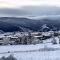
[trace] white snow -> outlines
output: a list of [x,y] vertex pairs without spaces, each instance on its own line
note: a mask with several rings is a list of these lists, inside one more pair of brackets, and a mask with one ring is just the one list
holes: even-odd
[[[11,45],[7,46],[9,45],[1,46],[0,47],[0,57],[5,56],[7,57],[8,56],[11,54],[15,55],[13,56],[17,58],[17,60],[60,60],[60,44],[58,44],[52,45],[54,44],[50,43],[52,39],[53,38],[49,39],[46,40],[46,42],[45,40],[43,44],[29,45]],[[57,40],[57,43],[58,43],[59,40],[57,36],[55,39]]]
[[[45,43],[47,44],[43,44],[31,45],[19,45],[5,46],[0,46],[0,57],[5,56],[7,57],[8,56],[11,54],[13,54],[17,59],[18,60],[57,60],[58,59],[59,60],[60,58],[60,45],[59,44],[53,45],[49,43]],[[52,51],[54,50],[49,50],[51,51],[47,50],[48,48],[52,49],[52,48],[57,50]],[[46,48],[45,52],[44,50],[43,51],[41,50],[40,52],[40,49],[45,49],[43,48]],[[59,51],[58,49],[59,47]]]

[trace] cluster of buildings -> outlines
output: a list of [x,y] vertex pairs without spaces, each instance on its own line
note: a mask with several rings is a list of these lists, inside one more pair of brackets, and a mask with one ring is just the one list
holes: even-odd
[[43,43],[43,39],[44,40],[51,38],[51,37],[60,35],[60,30],[59,32],[55,31],[57,32],[51,31],[47,32],[16,32],[10,33],[12,32],[8,33],[0,34],[0,45],[11,45],[24,44],[36,44]]

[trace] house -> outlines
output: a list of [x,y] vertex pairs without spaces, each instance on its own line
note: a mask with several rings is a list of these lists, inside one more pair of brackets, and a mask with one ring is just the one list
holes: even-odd
[[43,33],[41,32],[32,32],[31,34],[32,36],[41,35]]
[[3,43],[3,39],[4,38],[0,37],[0,44],[1,46],[4,42]]
[[0,35],[0,45],[4,44],[4,40],[3,39],[5,36],[1,34]]
[[32,42],[34,44],[36,44],[43,43],[43,39],[42,41],[43,36],[41,35],[39,36],[34,36],[34,38]]

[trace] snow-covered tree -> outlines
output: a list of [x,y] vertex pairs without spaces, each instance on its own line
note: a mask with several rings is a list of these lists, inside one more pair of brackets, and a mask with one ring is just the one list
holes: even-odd
[[52,42],[53,44],[57,44],[57,42],[54,36]]
[[58,36],[59,40],[59,45],[60,43],[60,36]]
[[5,56],[4,56],[0,58],[0,60],[6,60]]
[[7,57],[6,60],[18,60],[12,55],[11,55]]
[[47,24],[43,24],[45,25],[42,25],[41,29],[42,33],[44,30],[44,32],[49,31],[49,26],[48,28]]
[[4,56],[0,58],[0,60],[18,60],[12,55],[11,55],[7,57]]

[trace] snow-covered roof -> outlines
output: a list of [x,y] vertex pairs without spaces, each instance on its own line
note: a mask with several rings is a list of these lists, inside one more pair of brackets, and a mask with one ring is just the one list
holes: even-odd
[[37,38],[40,37],[44,37],[42,35],[40,36],[33,36]]
[[17,37],[13,37],[13,36],[10,38],[19,38]]

